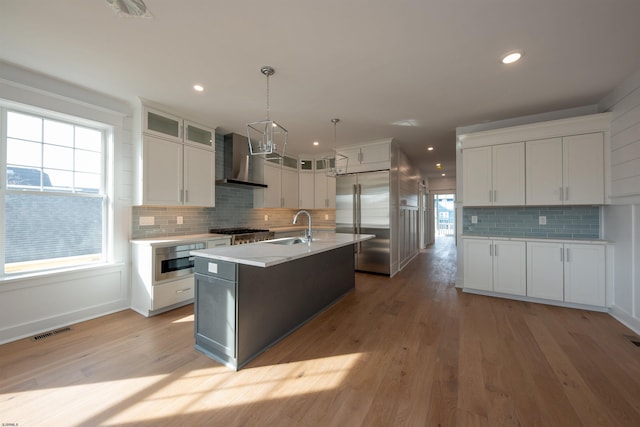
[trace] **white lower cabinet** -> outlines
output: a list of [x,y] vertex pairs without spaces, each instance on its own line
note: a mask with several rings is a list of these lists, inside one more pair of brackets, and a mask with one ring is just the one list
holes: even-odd
[[527,289],[527,296],[587,305],[606,306],[605,257],[605,246],[596,244],[561,243],[527,242],[527,262],[528,266]]
[[564,301],[564,286],[563,243],[527,242],[527,263],[528,267],[527,276],[527,296],[532,297],[560,301]]
[[564,280],[565,300],[567,302],[600,306],[606,306],[605,246],[599,245],[565,244]]
[[526,296],[526,245],[524,241],[491,240],[487,239],[464,239],[464,268],[465,288]]
[[475,290],[535,298],[543,300],[600,307],[606,307],[606,246],[600,243],[547,242],[536,240],[505,240],[486,238],[463,238],[463,247],[464,289]]
[[187,277],[161,284],[155,285],[151,296],[151,311],[157,310],[187,301],[191,301],[194,297],[194,278],[192,274]]
[[[147,317],[193,302],[194,296],[194,273],[172,279],[157,281],[156,276],[157,250],[167,245],[166,243],[152,244],[142,239],[132,245],[131,309]],[[202,241],[194,240],[189,236],[185,236],[184,243],[205,243],[206,248],[211,248],[230,245],[231,238],[227,236],[223,237],[208,238]],[[179,238],[176,238],[175,245],[182,244]]]

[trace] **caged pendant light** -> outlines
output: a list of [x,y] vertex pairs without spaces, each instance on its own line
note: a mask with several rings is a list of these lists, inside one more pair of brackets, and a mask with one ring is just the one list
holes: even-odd
[[266,120],[251,123],[247,124],[247,131],[250,155],[263,155],[267,158],[280,158],[284,157],[288,131],[276,122],[270,119],[269,100],[269,77],[275,73],[274,67],[266,66],[262,66],[260,72],[267,77],[267,115]]
[[341,121],[337,117],[330,120],[334,125],[334,143],[333,152],[328,156],[324,158],[324,164],[327,176],[334,177],[338,175],[347,173],[348,157],[341,154],[337,152],[337,123]]

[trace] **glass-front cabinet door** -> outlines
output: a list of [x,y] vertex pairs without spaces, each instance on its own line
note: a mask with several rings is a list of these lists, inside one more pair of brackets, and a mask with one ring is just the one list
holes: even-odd
[[144,108],[144,132],[146,133],[180,142],[182,138],[182,120],[178,117],[156,110],[149,108]]
[[192,122],[186,121],[184,122],[185,132],[185,143],[190,143],[190,144],[202,147],[202,146],[215,147],[215,135],[214,130]]

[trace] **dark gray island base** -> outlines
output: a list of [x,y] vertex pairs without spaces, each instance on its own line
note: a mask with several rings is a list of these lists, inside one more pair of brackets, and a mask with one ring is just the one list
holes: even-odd
[[195,256],[195,348],[216,360],[234,369],[239,369],[265,350],[309,320],[355,287],[353,244],[268,267],[259,267]]

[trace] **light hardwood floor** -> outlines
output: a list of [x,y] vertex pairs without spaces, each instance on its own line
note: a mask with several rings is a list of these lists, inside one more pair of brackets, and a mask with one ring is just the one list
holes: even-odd
[[627,339],[631,332],[607,314],[505,300],[466,294],[455,288],[455,249],[450,239],[424,251],[395,278],[357,273],[356,290],[250,363],[244,370],[233,372],[194,350],[192,305],[147,319],[129,310],[72,326],[72,330],[37,342],[24,340],[0,346],[0,423],[16,423],[20,426],[137,426],[141,425],[212,426],[458,426],[548,425],[555,426],[591,425],[606,426],[640,425],[640,349]]

